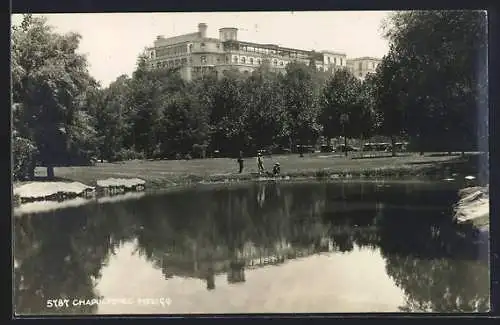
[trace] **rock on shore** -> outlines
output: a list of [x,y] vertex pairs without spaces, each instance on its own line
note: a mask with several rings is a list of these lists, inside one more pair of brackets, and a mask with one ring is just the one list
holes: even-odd
[[18,197],[22,200],[20,201],[29,200],[50,199],[55,198],[76,197],[86,195],[94,192],[95,188],[79,182],[32,182],[14,188],[13,191],[14,196]]
[[455,218],[458,223],[471,223],[479,228],[489,227],[489,187],[469,187],[461,190],[459,194],[460,199],[455,206]]
[[144,180],[137,178],[128,179],[122,178],[124,179],[116,178],[107,178],[109,179],[102,180],[98,180],[97,183],[97,187],[104,188],[114,188],[137,189],[144,189],[145,185],[146,182]]
[[14,183],[13,191],[15,204],[37,201],[59,201],[81,197],[94,197],[96,194],[96,189],[99,193],[110,194],[118,194],[131,191],[133,192],[140,191],[144,191],[146,182],[140,178],[122,179],[109,178],[104,180],[98,180],[95,188],[79,182],[31,182],[18,186]]

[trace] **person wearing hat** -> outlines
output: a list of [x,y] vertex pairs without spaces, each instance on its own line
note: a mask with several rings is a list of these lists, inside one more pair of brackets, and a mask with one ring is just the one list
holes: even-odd
[[243,171],[244,166],[243,153],[244,152],[240,151],[239,154],[237,161],[238,161],[239,167],[239,173],[241,174]]
[[278,176],[280,173],[280,166],[279,162],[276,162],[274,165],[273,170],[273,174],[274,176]]
[[263,159],[262,154],[259,152],[258,151],[257,157],[258,171],[259,173],[264,172]]

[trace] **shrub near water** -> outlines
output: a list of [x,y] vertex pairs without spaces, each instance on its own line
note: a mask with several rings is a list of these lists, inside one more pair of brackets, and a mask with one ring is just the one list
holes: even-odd
[[29,179],[33,175],[35,163],[36,156],[38,151],[35,145],[29,140],[25,138],[18,137],[14,137],[13,142],[12,148],[13,158],[13,169],[12,171],[14,180],[22,180]]

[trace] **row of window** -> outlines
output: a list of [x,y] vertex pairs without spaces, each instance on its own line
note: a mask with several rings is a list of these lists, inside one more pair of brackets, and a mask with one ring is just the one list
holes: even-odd
[[187,53],[188,49],[186,45],[181,45],[183,46],[167,47],[157,48],[156,51],[156,55],[157,57],[170,56],[183,54]]
[[166,61],[161,61],[156,63],[156,67],[158,68],[162,68],[169,67],[167,68],[179,66],[187,64],[187,58],[183,58],[181,59],[172,60]]
[[[238,56],[233,56],[233,63],[237,64],[239,63],[243,64],[247,64],[254,65],[252,64],[260,65],[263,61],[259,58],[255,59],[251,57],[247,59],[248,58],[243,57],[239,58]],[[274,59],[271,61],[273,65],[278,66],[284,66],[288,63],[283,61],[279,61],[276,59]],[[226,56],[226,63],[229,63],[229,56]]]
[[253,53],[268,55],[277,55],[283,57],[291,58],[296,59],[306,59],[310,57],[308,53],[297,52],[284,50],[278,50],[266,48],[262,48],[244,45],[241,45],[237,43],[227,43],[223,45],[225,51],[233,51],[231,50]]
[[[341,67],[344,63],[343,58],[338,58],[339,60],[339,65],[341,65]],[[335,56],[333,59],[333,64],[336,65],[337,65],[337,59]],[[331,58],[329,57],[327,57],[327,60],[328,64],[331,64]]]
[[278,51],[273,49],[261,48],[249,46],[243,46],[239,48],[243,51],[248,52],[249,52],[265,54],[272,55],[278,55],[283,57],[300,58],[308,58],[309,55],[304,53],[293,52],[289,51]]
[[[193,64],[193,58],[189,56],[189,59],[185,58],[172,60],[168,60],[157,62],[156,67],[174,67],[180,65],[184,65],[188,63]],[[233,56],[232,64],[238,64],[261,65],[263,61],[259,58],[249,58],[243,57]],[[218,57],[210,57],[210,63],[207,56],[202,55],[204,56],[200,56],[199,64],[220,64],[222,60]],[[271,62],[272,66],[283,67],[289,63],[285,61],[280,61],[274,58]],[[225,64],[231,64],[230,56],[225,56]],[[317,69],[322,69],[322,65],[317,65]]]
[[[367,64],[367,68],[370,69],[375,69],[378,65],[377,63],[373,62],[368,62]],[[361,62],[359,62],[358,67],[359,70],[362,70],[363,68],[363,63]]]
[[[209,63],[210,64],[215,64],[213,63],[215,62],[209,62],[207,61],[207,57],[205,56],[200,56],[200,62],[201,64],[205,64]],[[215,58],[216,63],[220,63],[220,58],[218,57]],[[192,60],[189,61],[192,63]]]
[[[167,47],[157,48],[156,51],[156,56],[158,57],[171,56],[184,54],[189,52],[190,54],[193,50],[193,44],[188,44],[190,45],[184,45],[172,47]],[[200,48],[203,49],[206,47],[206,43],[200,43]],[[219,49],[220,48],[220,44],[216,44],[217,49]]]
[[[200,49],[202,49],[206,48],[206,43],[202,42],[201,44],[200,42]],[[193,48],[193,44],[189,44],[188,48],[190,53],[191,51],[192,53]],[[218,49],[220,48],[220,44],[218,43],[216,43],[216,48]]]

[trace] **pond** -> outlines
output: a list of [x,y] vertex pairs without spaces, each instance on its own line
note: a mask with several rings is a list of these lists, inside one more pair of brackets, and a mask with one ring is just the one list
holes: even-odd
[[457,199],[457,185],[443,182],[353,182],[338,183],[318,182],[289,183],[263,182],[230,186],[209,186],[162,194],[153,194],[120,202],[94,203],[14,217],[14,301],[16,314],[130,314],[371,312],[468,312],[489,310],[489,293],[488,238],[467,227],[452,223],[452,205]]

